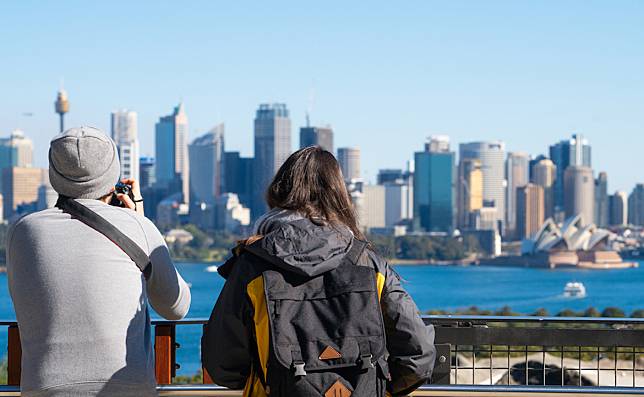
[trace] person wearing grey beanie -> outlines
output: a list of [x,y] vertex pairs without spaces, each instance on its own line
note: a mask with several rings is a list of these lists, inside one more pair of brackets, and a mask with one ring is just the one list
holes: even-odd
[[[132,196],[114,193],[115,184],[119,182],[120,166],[117,147],[112,140],[99,129],[83,126],[65,131],[52,139],[49,151],[49,172],[51,185],[62,199],[76,201],[110,223],[131,240],[149,257],[151,272],[144,274],[122,249],[99,232],[75,217],[56,207],[25,216],[12,225],[7,235],[7,270],[9,287],[20,331],[22,352],[21,395],[29,397],[94,396],[144,397],[157,395],[149,309],[148,304],[162,317],[172,320],[183,318],[187,314],[191,299],[188,285],[175,269],[163,237],[153,223],[144,216],[140,189],[135,179],[125,179],[120,182],[130,185]],[[108,205],[115,195],[122,206]]]

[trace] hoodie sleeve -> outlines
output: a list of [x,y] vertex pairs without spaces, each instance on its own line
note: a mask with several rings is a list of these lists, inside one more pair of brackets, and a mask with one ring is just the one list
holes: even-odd
[[231,271],[215,305],[202,337],[202,361],[209,375],[216,384],[232,389],[243,389],[250,374],[252,358],[248,320],[250,307],[245,291],[245,285],[239,271],[239,266],[232,266]]
[[395,396],[410,393],[429,380],[433,370],[436,352],[434,345],[434,329],[432,325],[426,326],[419,314],[419,310],[412,299],[402,286],[398,274],[385,263],[380,268],[379,272],[384,272],[385,282],[381,298],[381,304],[387,340],[387,349],[390,355],[388,361],[392,378],[388,385],[388,391]]

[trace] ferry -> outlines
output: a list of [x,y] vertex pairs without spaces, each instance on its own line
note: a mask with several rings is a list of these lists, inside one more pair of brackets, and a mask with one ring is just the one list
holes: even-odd
[[564,296],[567,297],[582,298],[586,296],[586,289],[582,282],[569,282],[565,285],[564,292]]
[[218,266],[214,265],[209,265],[211,266],[207,266],[204,270],[206,272],[213,273],[217,272],[218,268]]

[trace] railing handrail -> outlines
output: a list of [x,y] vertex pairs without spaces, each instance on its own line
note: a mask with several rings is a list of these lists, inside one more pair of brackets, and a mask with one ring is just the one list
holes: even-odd
[[[486,315],[423,315],[422,317],[426,324],[433,324],[437,325],[446,324],[452,324],[456,322],[468,322],[476,324],[495,323],[570,323],[601,324],[610,325],[614,324],[633,325],[644,325],[644,318],[620,317],[566,317],[544,316],[508,316]],[[161,324],[200,325],[207,324],[208,318],[202,317],[197,317],[177,320],[151,319],[153,325]],[[1,319],[0,326],[9,326],[18,324],[16,320]]]
[[[450,386],[428,385],[420,388],[412,395],[418,397],[426,396],[439,397],[455,397],[476,395],[477,396],[519,396],[523,397],[548,395],[553,396],[580,395],[598,397],[624,397],[644,394],[644,388],[604,387],[581,387],[567,386],[559,387],[537,386],[502,386],[456,385]],[[227,389],[214,385],[167,385],[157,387],[160,396],[200,396],[204,397],[229,396],[241,396],[241,392]],[[10,386],[0,385],[0,396],[20,396],[20,388],[16,386]]]

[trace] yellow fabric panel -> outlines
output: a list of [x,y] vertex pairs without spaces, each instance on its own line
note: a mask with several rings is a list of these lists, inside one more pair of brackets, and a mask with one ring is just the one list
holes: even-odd
[[377,273],[377,281],[378,297],[380,300],[384,287],[385,281],[385,277],[383,274],[379,273]]
[[243,394],[244,397],[268,397],[268,395],[264,389],[262,384],[259,378],[255,375],[254,371],[253,371],[247,381]]
[[[267,373],[267,365],[269,354],[269,324],[268,311],[264,291],[264,284],[262,276],[258,276],[247,285],[247,293],[252,303],[254,314],[254,321],[258,355],[262,371],[265,377]],[[253,382],[259,384],[259,387],[252,387],[253,390],[259,389],[263,391],[258,378],[254,375],[255,381]],[[253,393],[253,396],[262,396],[266,393],[260,395]]]

